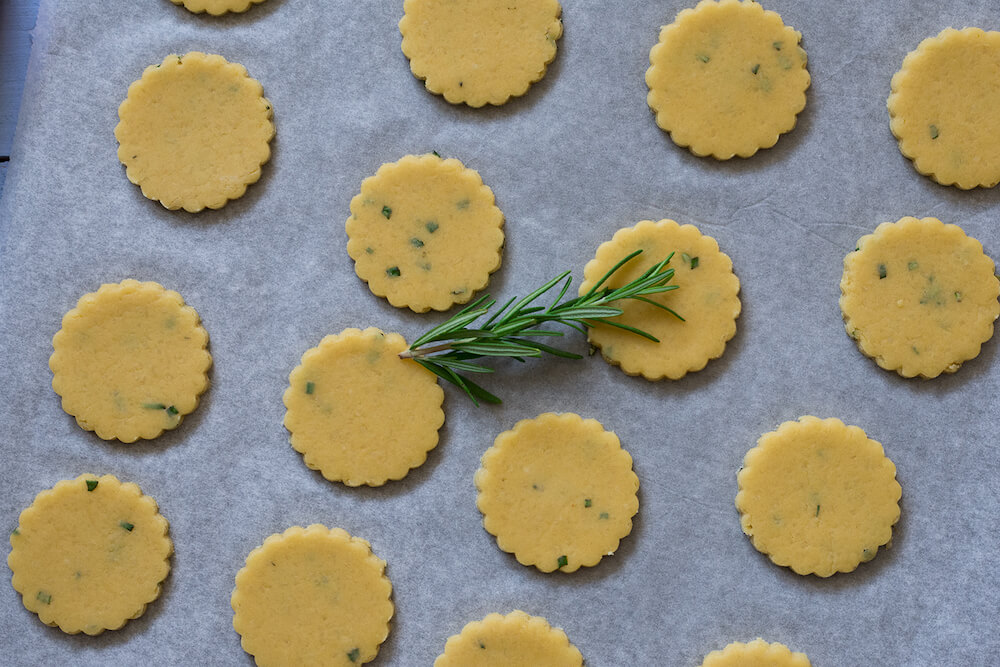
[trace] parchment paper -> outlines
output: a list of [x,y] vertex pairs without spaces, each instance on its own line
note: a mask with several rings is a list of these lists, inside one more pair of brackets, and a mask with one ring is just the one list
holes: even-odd
[[[1000,498],[996,449],[1000,379],[994,340],[956,374],[928,381],[902,379],[863,357],[844,331],[837,302],[843,256],[880,222],[930,214],[961,226],[995,258],[1000,250],[999,190],[961,192],[920,177],[896,149],[885,107],[891,77],[909,50],[947,26],[1000,28],[1000,18],[987,0],[812,3],[772,0],[765,4],[803,33],[813,82],[796,130],[751,159],[721,162],[693,157],[657,128],[645,102],[644,74],[659,28],[694,0],[564,0],[565,35],[549,74],[524,97],[497,109],[448,105],[412,76],[399,46],[400,1],[271,0],[237,17],[196,16],[163,0],[43,0],[10,171],[0,207],[0,450],[3,456],[0,525],[9,531],[38,492],[82,472],[110,473],[139,484],[170,522],[177,553],[162,595],[140,619],[98,637],[67,636],[27,613],[12,586],[0,585],[1,662],[18,665],[252,665],[230,624],[232,580],[249,552],[271,533],[318,521],[368,539],[393,581],[396,617],[375,665],[429,665],[466,622],[519,607],[563,627],[590,665],[697,665],[708,651],[759,636],[805,651],[816,665],[991,665],[1000,662],[998,570]],[[638,220],[669,218],[698,225],[731,256],[743,286],[739,331],[722,358],[681,381],[649,383],[594,358],[503,364],[486,382],[506,403],[479,409],[448,387],[441,444],[407,479],[378,488],[347,488],[306,469],[282,425],[286,378],[305,350],[346,327],[377,326],[412,339],[444,317],[398,310],[368,292],[345,251],[348,202],[381,163],[432,150],[460,159],[493,188],[507,221],[505,261],[489,287],[499,297],[522,294],[566,267],[581,272],[599,244]],[[903,487],[902,515],[890,549],[856,571],[826,579],[797,576],[756,552],[741,531],[733,501],[741,459],[761,434],[804,414],[841,417],[883,443]],[[620,436],[641,479],[640,513],[616,556],[572,575],[539,573],[500,551],[481,525],[472,479],[482,453],[499,432],[544,411],[572,411],[597,419]],[[127,277],[162,282],[200,312],[211,338],[212,384],[199,409],[173,432],[132,446],[101,441],[61,411],[46,362],[62,316],[82,294]],[[245,65],[274,105],[277,136],[261,181],[224,209],[195,215],[166,211],[128,182],[116,157],[116,108],[146,65],[192,50],[214,52]]]

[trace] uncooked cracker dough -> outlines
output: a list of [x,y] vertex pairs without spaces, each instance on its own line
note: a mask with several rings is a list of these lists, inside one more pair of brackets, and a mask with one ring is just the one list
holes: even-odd
[[562,34],[561,9],[558,0],[405,0],[403,17],[399,23],[403,52],[410,61],[411,70],[416,77],[425,81],[426,88],[454,104],[464,103],[472,107],[504,104],[511,97],[523,95],[531,85],[545,75],[547,65],[556,57],[556,42]]
[[996,318],[1000,315],[1000,283],[994,274],[994,262],[985,255],[979,242],[969,237],[956,225],[945,225],[939,219],[905,217],[897,222],[879,224],[874,233],[860,238],[856,250],[845,256],[840,303],[846,329],[864,354],[873,358],[884,369],[897,371],[901,376],[933,378],[944,372],[956,372],[963,362],[977,356],[983,343],[992,337]]
[[177,5],[182,5],[191,12],[196,13],[206,12],[211,15],[218,16],[230,12],[239,13],[247,11],[252,4],[257,4],[265,1],[263,0],[170,0]]
[[433,667],[582,667],[583,659],[578,649],[570,643],[565,633],[560,628],[552,628],[544,618],[531,616],[520,610],[516,610],[505,616],[492,612],[481,621],[471,622],[464,627],[459,635],[454,635],[447,640],[443,654],[436,659]]
[[662,28],[658,44],[650,52],[650,67],[646,74],[649,105],[656,115],[656,123],[669,133],[674,142],[699,156],[709,155],[724,160],[734,156],[747,157],[776,143],[780,135],[794,129],[797,114],[805,107],[805,92],[810,83],[806,53],[799,45],[801,34],[784,25],[779,15],[754,2],[702,0],[695,8],[682,10],[673,23]]
[[168,574],[173,546],[167,534],[168,523],[158,512],[157,503],[132,483],[121,483],[115,476],[84,474],[72,480],[59,481],[52,489],[39,493],[32,504],[21,513],[18,526],[10,537],[12,549],[8,559],[14,589],[21,594],[24,606],[39,616],[40,620],[70,634],[82,632],[91,635],[120,628],[129,620],[141,616],[149,603],[159,597],[162,582]]
[[859,564],[875,557],[878,548],[890,542],[893,525],[899,520],[901,488],[895,478],[896,467],[885,455],[881,444],[871,439],[858,427],[846,425],[839,420],[805,416],[796,421],[785,422],[775,431],[764,434],[744,458],[744,465],[737,477],[739,490],[736,500],[743,530],[750,537],[755,548],[769,557],[775,564],[789,567],[800,575],[815,574],[821,577],[854,570]]
[[583,419],[578,415],[545,413],[534,419],[520,421],[512,430],[500,434],[483,456],[474,480],[478,491],[477,506],[482,513],[484,529],[496,537],[499,548],[514,555],[521,564],[534,566],[544,572],[574,572],[582,566],[592,566],[617,549],[621,539],[632,531],[632,518],[638,510],[638,479],[632,470],[632,460],[613,432],[607,431],[594,419]]
[[394,609],[391,599],[392,585],[384,573],[386,563],[372,553],[368,542],[350,535],[342,529],[313,524],[306,528],[295,526],[269,537],[248,555],[245,566],[237,574],[231,600],[234,630],[240,635],[243,649],[253,656],[260,667],[284,665],[325,665],[350,667],[374,660],[381,643],[386,639]]
[[48,363],[53,373],[52,387],[62,398],[62,409],[74,417],[80,426],[107,440],[116,439],[130,444],[140,438],[150,439],[178,426],[184,416],[194,411],[209,382],[207,373],[212,360],[207,350],[208,336],[195,309],[185,305],[180,295],[154,282],[140,282],[129,279],[117,284],[104,284],[94,293],[85,294],[63,318],[61,330],[53,337],[54,351]]
[[798,652],[793,653],[785,645],[778,643],[769,643],[759,638],[748,643],[736,642],[731,643],[721,650],[714,650],[706,656],[701,667],[810,667],[810,662],[805,654]]

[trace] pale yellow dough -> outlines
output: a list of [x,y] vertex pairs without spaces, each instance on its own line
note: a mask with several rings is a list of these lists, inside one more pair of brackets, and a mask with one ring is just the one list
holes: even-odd
[[721,650],[714,650],[706,656],[701,667],[810,667],[811,663],[805,654],[798,652],[793,653],[788,647],[779,643],[769,643],[759,638],[748,643],[736,642],[731,643]]
[[738,156],[747,157],[776,143],[780,135],[794,129],[797,114],[806,106],[805,92],[810,83],[806,53],[799,45],[801,34],[783,23],[779,15],[752,1],[726,0],[702,0],[695,8],[680,11],[673,23],[662,28],[658,43],[650,52],[650,67],[647,72],[648,104],[656,115],[657,125],[669,133],[674,142],[699,156],[710,156],[723,160]]
[[906,217],[895,223],[881,223],[872,234],[861,237],[856,250],[845,256],[840,305],[848,334],[856,341],[861,351],[887,370],[893,370],[905,377],[933,378],[944,372],[956,372],[963,362],[978,356],[982,344],[993,336],[995,321],[1000,313],[1000,283],[994,274],[994,262],[985,255],[979,242],[969,237],[956,225],[945,225],[938,219]]
[[947,28],[935,37],[925,39],[904,60],[900,69],[891,79],[891,93],[887,101],[891,128],[903,155],[912,160],[916,170],[943,185],[953,185],[962,189],[995,186],[1000,180],[1000,83],[997,73],[1000,68],[1000,32],[969,28],[958,30]]
[[580,295],[584,293],[621,259],[638,249],[644,251],[615,274],[607,286],[618,287],[637,278],[650,267],[674,253],[669,265],[676,272],[670,284],[678,285],[680,289],[648,297],[670,308],[683,317],[683,321],[655,306],[637,301],[618,302],[614,304],[625,312],[616,320],[647,332],[659,339],[658,343],[614,327],[599,324],[589,330],[589,341],[600,350],[604,358],[630,375],[641,375],[649,380],[678,379],[690,372],[701,370],[710,360],[721,356],[727,343],[736,333],[736,319],[742,310],[738,296],[740,285],[728,256],[721,252],[715,239],[701,234],[693,225],[680,225],[671,219],[657,222],[643,221],[633,227],[619,230],[612,239],[598,248],[595,258],[586,265]]
[[583,667],[582,655],[561,629],[551,627],[544,618],[531,616],[520,610],[516,610],[504,616],[493,612],[482,620],[468,623],[458,635],[453,635],[447,640],[444,651],[434,662],[435,667]]
[[511,97],[523,95],[531,85],[545,75],[547,65],[556,57],[556,42],[562,34],[561,7],[557,0],[404,0],[404,17],[399,22],[403,52],[410,61],[411,70],[416,77],[425,81],[426,88],[433,93],[442,94],[450,104],[464,103],[472,107],[504,104]]
[[638,478],[632,470],[632,460],[613,432],[606,431],[599,422],[572,414],[545,413],[534,419],[518,421],[513,430],[501,433],[485,453],[474,479],[478,491],[477,506],[483,515],[484,529],[495,537],[501,550],[514,554],[521,564],[534,566],[544,572],[574,572],[582,566],[592,566],[617,549],[621,539],[632,531],[632,518],[638,510]]
[[119,143],[118,158],[125,166],[128,179],[141,187],[144,197],[159,201],[167,208],[196,212],[206,208],[216,209],[243,195],[248,185],[260,179],[262,165],[270,159],[269,143],[274,134],[271,103],[263,96],[262,84],[249,77],[243,65],[227,62],[222,56],[193,52],[182,56],[169,54],[161,64],[148,66],[141,78],[130,85],[127,96],[118,109],[120,121],[114,132]]
[[252,656],[260,667],[291,665],[326,665],[348,667],[372,661],[389,632],[389,622],[394,612],[391,583],[384,573],[386,563],[372,553],[368,542],[350,535],[342,529],[313,524],[305,528],[295,526],[269,537],[248,555],[245,566],[237,573],[231,600],[234,630],[240,635],[243,649]]
[[222,15],[229,12],[239,13],[247,11],[251,5],[264,2],[264,0],[170,0],[177,5],[183,5],[185,8],[194,13],[201,13],[206,12],[211,15],[216,16]]
[[32,504],[21,513],[18,526],[9,539],[13,548],[6,561],[13,573],[12,584],[28,610],[37,614],[41,621],[70,634],[82,632],[91,635],[120,628],[129,620],[141,616],[149,603],[159,597],[162,583],[169,572],[173,544],[167,535],[168,523],[158,512],[157,503],[132,483],[121,483],[115,476],[84,474],[73,480],[60,481],[52,489],[40,492]]
[[400,335],[369,328],[365,330],[348,329],[337,335],[327,335],[318,346],[307,351],[289,377],[290,384],[283,397],[287,411],[283,423],[291,433],[291,446],[302,454],[308,467],[319,471],[325,478],[352,486],[362,485],[379,486],[390,480],[398,480],[425,461],[427,453],[438,444],[438,429],[444,424],[443,394],[435,375],[410,359],[400,359],[398,354],[408,347]]
[[796,421],[785,422],[775,431],[765,434],[745,456],[743,467],[737,476],[739,491],[735,499],[743,529],[757,550],[767,555],[777,565],[789,567],[800,575],[814,574],[823,577],[854,570],[859,564],[875,557],[878,548],[889,543],[893,527],[900,517],[901,488],[895,478],[896,467],[885,455],[881,444],[871,439],[858,427],[846,425],[839,420],[805,416]]
[[348,252],[354,261],[357,275],[366,282],[373,293],[386,298],[396,307],[409,307],[412,311],[446,310],[454,304],[468,302],[476,291],[485,287],[492,272],[499,268],[504,241],[502,212],[495,205],[494,193],[482,181],[478,173],[454,159],[443,159],[435,155],[409,156],[396,162],[382,165],[374,176],[363,180],[360,193],[350,203],[351,217],[347,220]]
[[93,431],[104,440],[116,439],[130,444],[140,438],[150,439],[178,426],[184,416],[194,411],[209,382],[207,372],[213,362],[207,350],[208,337],[196,311],[185,304],[180,295],[154,282],[140,282],[129,279],[117,284],[103,284],[96,293],[85,294],[63,318],[61,330],[53,337],[54,351],[49,360],[53,390],[62,397],[62,409],[74,417],[82,429]]

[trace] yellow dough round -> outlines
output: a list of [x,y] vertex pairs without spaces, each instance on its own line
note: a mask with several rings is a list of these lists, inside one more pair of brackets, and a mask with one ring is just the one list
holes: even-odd
[[839,420],[805,416],[796,421],[785,422],[775,431],[764,434],[744,458],[744,466],[737,476],[739,491],[735,499],[743,529],[757,550],[767,555],[775,564],[789,567],[800,575],[813,574],[826,578],[837,572],[851,572],[860,564],[874,558],[879,547],[889,543],[893,526],[899,520],[901,488],[895,478],[896,467],[885,455],[881,444],[868,438],[860,428],[846,425]]
[[400,359],[398,354],[408,347],[400,335],[369,328],[365,330],[347,329],[338,335],[329,335],[303,355],[300,365],[292,371],[284,398],[287,411],[283,423],[291,433],[290,441],[293,448],[302,454],[308,467],[319,471],[326,479],[352,486],[362,485],[379,486],[390,480],[402,479],[411,469],[424,463],[427,453],[438,444],[438,431],[444,422],[443,394],[435,375],[410,359]]
[[810,83],[806,53],[799,45],[802,34],[784,25],[778,13],[764,10],[757,2],[733,0],[703,0],[694,8],[681,11],[673,23],[662,28],[658,43],[650,52],[650,67],[647,72],[648,104],[656,115],[656,122],[678,146],[687,147],[695,154],[725,160],[737,155],[745,158],[776,143],[780,135],[794,129],[797,114],[806,106],[805,92]]
[[583,667],[582,655],[561,629],[551,627],[544,618],[531,616],[520,610],[516,610],[505,616],[493,612],[482,620],[468,623],[458,635],[453,635],[447,640],[443,654],[435,660],[434,667]]
[[484,529],[495,537],[501,550],[514,554],[521,564],[534,566],[544,572],[574,572],[582,566],[595,566],[604,556],[613,554],[622,539],[632,531],[632,518],[638,510],[638,479],[632,470],[632,459],[613,432],[605,431],[599,422],[572,414],[545,413],[534,419],[519,421],[512,430],[501,433],[485,453],[474,479],[478,491],[477,506],[483,515]]
[[856,249],[845,257],[840,303],[846,329],[864,354],[873,358],[883,369],[895,371],[905,377],[933,378],[944,372],[956,372],[963,362],[978,356],[982,344],[993,336],[994,322],[1000,314],[1000,283],[994,274],[994,262],[985,255],[979,242],[969,237],[956,225],[946,225],[934,218],[905,217],[895,223],[881,223],[872,234],[861,237]]
[[274,134],[271,103],[263,96],[262,84],[249,77],[243,65],[228,62],[221,56],[192,52],[182,56],[169,54],[161,64],[146,67],[141,79],[132,83],[118,111],[120,121],[114,132],[119,143],[118,158],[125,166],[128,179],[141,187],[144,197],[159,201],[167,208],[197,212],[207,207],[216,209],[243,195],[248,185],[260,179],[262,165],[270,159],[269,143]]
[[216,16],[222,15],[229,12],[240,13],[247,11],[252,4],[258,4],[264,2],[264,0],[170,0],[177,5],[183,5],[185,8],[194,13],[201,13],[206,12],[211,15]]
[[435,155],[410,156],[382,165],[374,176],[363,180],[360,193],[350,203],[351,216],[347,221],[348,253],[355,262],[356,273],[376,295],[387,298],[394,307],[409,307],[412,311],[446,310],[456,303],[467,303],[475,291],[485,287],[492,272],[499,268],[504,241],[502,212],[496,207],[493,193],[476,172],[455,159],[443,159]]
[[1000,69],[1000,32],[969,28],[958,30],[947,28],[935,37],[925,39],[904,60],[900,69],[891,79],[891,93],[887,101],[891,131],[897,139],[901,153],[912,161],[916,170],[943,185],[954,185],[962,189],[995,186],[1000,180],[1000,84],[997,74]]
[[676,272],[672,281],[679,289],[650,297],[659,303],[667,306],[683,317],[684,322],[655,306],[637,301],[618,302],[614,305],[625,312],[616,320],[647,332],[659,339],[658,343],[614,327],[599,324],[589,330],[589,341],[600,350],[604,358],[630,375],[641,375],[649,380],[678,379],[690,372],[703,369],[708,361],[721,356],[727,342],[735,335],[737,318],[742,310],[738,296],[740,284],[733,272],[731,260],[721,251],[713,238],[703,235],[692,225],[680,225],[671,219],[657,222],[643,221],[633,227],[619,230],[612,239],[598,248],[595,258],[586,265],[580,295],[584,293],[621,259],[639,248],[644,252],[617,272],[607,286],[618,287],[637,278],[646,270],[673,253],[670,265]]
[[136,483],[121,483],[115,476],[84,474],[73,480],[60,481],[52,489],[40,492],[32,504],[21,513],[18,526],[10,537],[12,548],[7,561],[13,574],[12,584],[28,610],[37,614],[41,621],[70,634],[82,632],[91,635],[120,628],[129,620],[141,616],[149,603],[159,597],[162,583],[169,572],[173,545],[167,534],[168,522],[159,514],[156,501],[142,494]]
[[394,612],[391,583],[384,573],[386,563],[371,552],[369,543],[340,529],[314,524],[306,528],[295,526],[269,537],[248,555],[245,565],[237,574],[231,600],[234,630],[240,635],[243,649],[253,656],[260,667],[276,665],[325,665],[349,667],[372,661],[389,632],[389,622]]
[[140,282],[130,279],[117,284],[104,284],[94,293],[85,294],[63,318],[62,328],[53,338],[54,351],[48,363],[53,373],[52,387],[62,398],[62,409],[74,417],[81,428],[93,431],[104,440],[117,439],[128,444],[140,438],[151,439],[180,425],[183,416],[194,411],[209,382],[207,372],[213,362],[207,350],[208,337],[196,311],[185,304],[180,295],[154,282]]
[[793,653],[785,645],[778,643],[769,643],[759,638],[748,643],[736,642],[731,643],[721,650],[714,650],[706,656],[701,667],[810,667],[811,663],[805,654],[798,652]]
[[401,49],[410,62],[411,71],[432,93],[442,94],[450,104],[464,103],[472,107],[504,104],[511,97],[523,95],[531,85],[545,75],[547,65],[556,57],[556,42],[562,34],[561,7],[558,0],[404,0],[404,17],[398,22],[402,40]]

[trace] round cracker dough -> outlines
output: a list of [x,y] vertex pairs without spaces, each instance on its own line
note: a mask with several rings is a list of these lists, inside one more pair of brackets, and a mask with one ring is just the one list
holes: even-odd
[[125,166],[128,179],[141,187],[143,195],[172,210],[180,208],[190,212],[221,208],[229,200],[241,197],[249,184],[259,181],[262,165],[270,159],[269,143],[274,134],[271,103],[263,96],[262,84],[249,77],[243,65],[228,62],[221,56],[192,52],[182,56],[169,54],[161,64],[148,66],[140,79],[130,85],[127,96],[118,109],[120,121],[114,132],[119,143],[118,158]]
[[995,186],[1000,180],[1000,86],[996,74],[1000,66],[1000,32],[969,28],[958,30],[947,28],[935,37],[925,39],[904,60],[900,69],[891,79],[891,93],[887,101],[891,131],[897,139],[901,153],[912,161],[916,170],[943,185],[954,185],[962,189]]
[[969,237],[956,225],[945,225],[939,219],[905,217],[895,223],[881,223],[872,234],[861,237],[856,249],[845,257],[840,303],[846,329],[865,355],[873,358],[883,369],[895,371],[905,377],[933,378],[944,372],[956,372],[963,362],[978,356],[982,344],[993,336],[993,321],[1000,315],[1000,283],[994,274],[994,262],[985,255],[979,242]]
[[438,444],[438,431],[444,422],[443,393],[434,374],[409,359],[400,359],[398,354],[407,348],[407,343],[400,335],[369,328],[365,330],[347,329],[337,335],[329,335],[302,356],[301,363],[291,372],[283,400],[287,410],[283,424],[291,432],[290,443],[302,455],[307,466],[320,472],[326,479],[352,486],[362,485],[379,486],[390,480],[402,479],[410,470],[424,463],[427,453]]
[[151,439],[180,425],[183,416],[194,411],[209,383],[207,372],[213,360],[207,350],[208,336],[196,311],[185,304],[180,295],[155,283],[127,279],[118,284],[104,284],[94,293],[85,294],[63,318],[61,330],[53,337],[54,351],[48,363],[53,373],[52,387],[62,398],[62,409],[74,417],[81,428],[92,431],[104,440],[117,439],[128,444],[140,438]]
[[505,616],[492,612],[481,621],[471,622],[464,626],[460,634],[451,636],[446,642],[444,653],[435,660],[434,667],[536,667],[540,665],[547,667],[583,667],[582,655],[560,628],[552,628],[544,618],[531,616],[521,610],[516,610]]
[[169,572],[173,544],[167,535],[168,523],[159,513],[156,502],[132,483],[121,483],[115,476],[84,474],[73,480],[60,481],[52,489],[40,492],[32,504],[21,513],[18,526],[10,538],[12,549],[7,562],[13,573],[12,584],[28,610],[37,614],[43,622],[70,634],[82,632],[91,635],[120,628],[129,620],[141,616],[149,603],[159,597],[162,583]]
[[748,643],[736,642],[731,643],[721,650],[714,650],[706,656],[701,667],[810,667],[811,663],[805,654],[798,652],[793,653],[787,646],[779,643],[769,643],[759,638]]
[[404,17],[398,22],[402,40],[401,49],[410,62],[411,71],[432,93],[442,94],[450,104],[464,103],[472,107],[481,107],[486,104],[500,105],[527,92],[530,85],[545,76],[547,65],[556,57],[556,42],[562,34],[561,9],[558,0],[531,0],[516,2],[504,0],[404,0]]
[[721,251],[713,238],[703,235],[692,225],[680,225],[671,219],[657,222],[643,221],[633,227],[619,230],[612,239],[598,248],[595,258],[586,265],[579,293],[583,294],[622,258],[638,249],[644,251],[615,274],[608,287],[619,287],[637,278],[646,270],[673,253],[669,266],[676,271],[671,282],[680,289],[649,297],[670,308],[683,317],[683,321],[655,306],[638,301],[621,301],[613,304],[624,311],[616,320],[647,332],[659,339],[658,343],[614,327],[599,324],[589,330],[589,342],[600,349],[604,358],[630,375],[641,375],[649,380],[678,379],[690,372],[703,369],[708,361],[721,356],[728,341],[735,335],[737,318],[741,311],[738,279],[733,273],[731,259]]
[[674,142],[699,156],[710,155],[723,161],[734,156],[749,157],[760,149],[774,146],[780,135],[794,129],[797,114],[805,107],[805,92],[810,83],[806,53],[799,45],[802,34],[784,25],[778,13],[765,10],[755,2],[702,0],[695,8],[682,10],[673,23],[662,28],[658,44],[651,49],[646,80],[649,91],[647,99],[660,128],[668,132]]
[[342,529],[313,524],[305,528],[295,526],[269,537],[248,555],[245,566],[237,573],[231,603],[234,612],[233,627],[240,636],[243,649],[254,657],[257,665],[330,665],[348,667],[372,661],[389,632],[389,622],[395,610],[391,599],[392,585],[384,573],[386,563],[373,554],[367,541],[350,535]]
[[387,298],[392,305],[422,312],[432,309],[444,312],[454,304],[468,302],[476,291],[486,286],[491,273],[499,268],[504,241],[502,212],[496,207],[493,193],[476,172],[455,159],[443,159],[435,155],[408,155],[397,162],[382,165],[374,176],[363,180],[360,194],[352,199],[346,229],[349,238],[347,249],[355,264],[356,273],[376,295]]
[[860,564],[874,558],[879,547],[889,543],[893,525],[899,520],[901,488],[895,478],[896,468],[886,456],[880,443],[867,437],[859,427],[846,425],[839,420],[805,416],[796,421],[785,422],[775,431],[764,434],[744,458],[744,466],[737,476],[739,491],[735,499],[743,529],[757,550],[767,555],[775,564],[789,567],[800,575],[813,574],[827,578],[837,572],[851,572]]
[[170,0],[177,5],[182,5],[188,10],[194,13],[201,13],[206,12],[211,15],[216,16],[222,15],[228,12],[239,13],[247,11],[252,4],[258,4],[264,2],[264,0]]
[[514,554],[521,564],[534,566],[544,572],[574,572],[582,566],[594,566],[606,555],[612,555],[622,539],[632,531],[632,518],[638,510],[638,479],[632,470],[632,459],[613,432],[605,430],[599,422],[572,414],[545,413],[534,419],[519,421],[512,430],[501,433],[482,457],[481,467],[473,478],[478,491],[477,506],[483,515],[484,529],[497,538],[499,549]]

